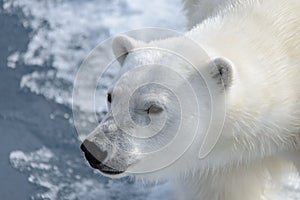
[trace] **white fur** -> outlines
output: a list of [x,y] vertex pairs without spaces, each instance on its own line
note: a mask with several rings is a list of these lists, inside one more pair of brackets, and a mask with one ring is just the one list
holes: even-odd
[[232,6],[236,2],[238,2],[238,0],[183,0],[184,10],[185,13],[188,20],[188,24],[187,25],[189,29],[193,27],[201,22],[206,19],[217,15],[221,12],[223,8],[230,5]]
[[[217,15],[208,18],[202,23],[193,28],[187,35],[204,46],[210,51],[231,60],[236,67],[235,81],[229,93],[228,116],[226,125],[230,131],[225,133],[234,145],[236,149],[226,153],[219,158],[220,163],[227,163],[235,165],[228,173],[223,173],[218,170],[207,175],[208,179],[199,177],[199,192],[196,199],[224,199],[228,200],[249,199],[272,199],[263,191],[266,187],[266,177],[270,175],[275,178],[289,171],[290,167],[281,167],[293,163],[299,170],[300,152],[300,107],[299,103],[300,93],[300,81],[299,77],[300,67],[300,2],[296,0],[284,0],[246,1],[235,1],[233,6],[229,4]],[[190,17],[198,16],[190,2],[194,2],[198,6],[209,2],[205,1],[186,1],[186,9],[191,12]],[[203,188],[206,182],[210,183],[214,179],[218,179],[215,183],[217,187],[213,184]],[[192,27],[197,20],[202,21],[203,17],[192,19]],[[240,157],[238,164],[234,164],[233,159]],[[282,158],[279,152],[284,152]],[[226,176],[226,181],[222,180]]]
[[[274,183],[280,183],[281,176],[291,172],[294,166],[300,168],[300,77],[300,0],[246,0],[224,1],[222,8],[213,6],[221,1],[186,0],[184,5],[190,21],[190,27],[195,27],[184,35],[198,43],[206,50],[211,58],[224,57],[232,63],[233,69],[233,81],[226,93],[227,105],[227,114],[223,131],[218,143],[209,155],[203,159],[198,159],[198,153],[200,146],[201,127],[195,141],[191,147],[176,163],[162,170],[153,173],[134,175],[139,179],[146,179],[155,180],[169,178],[176,179],[185,193],[183,199],[208,200],[269,200],[273,198]],[[177,63],[162,52],[151,50],[141,52],[130,52],[124,61],[121,75],[135,66],[160,62],[168,64],[184,76],[189,77],[194,74],[186,69],[182,63]],[[115,40],[114,49],[118,53],[146,47],[156,46],[161,48],[170,47],[188,54],[192,54],[191,59],[198,57],[197,52],[190,51],[186,46],[183,38],[172,38],[147,44],[122,37]],[[197,95],[202,98],[202,105],[204,116],[208,111],[204,109],[209,97],[203,92],[204,85],[194,84],[198,90]],[[122,96],[128,91],[127,84],[115,88],[117,101],[121,104]],[[203,14],[199,7],[210,4],[211,8],[208,13]],[[141,73],[134,78],[152,77],[152,75]],[[205,63],[198,62],[196,67],[203,68],[208,67]],[[171,105],[173,100],[165,98],[167,103]],[[128,168],[140,165],[138,161]],[[138,160],[148,159],[137,155]],[[162,154],[162,158],[168,157],[168,153]],[[159,71],[154,71],[155,76],[159,76]],[[176,115],[170,109],[169,114]],[[180,86],[178,82],[171,83]],[[201,118],[204,122],[209,119]],[[195,116],[191,112],[191,119]],[[192,131],[187,129],[186,134]],[[128,78],[128,83],[133,79]]]
[[[227,131],[223,133],[221,139],[209,157],[201,161],[195,160],[196,164],[190,161],[186,161],[186,165],[196,166],[193,172],[187,170],[185,178],[190,185],[186,189],[192,189],[194,199],[209,200],[245,200],[272,199],[270,192],[266,192],[272,178],[277,181],[279,177],[292,169],[288,164],[294,164],[299,167],[300,154],[298,149],[300,148],[300,81],[299,77],[300,71],[300,4],[299,0],[290,0],[240,1],[236,0],[234,5],[229,4],[216,14],[210,14],[204,22],[199,24],[186,34],[216,56],[216,55],[225,57],[234,63],[236,72],[234,83],[228,94],[228,113],[225,126]],[[198,1],[187,0],[184,7],[189,13],[190,28],[198,21],[200,22],[206,18],[198,11],[198,16],[196,11],[201,5],[219,3],[219,1]],[[280,152],[284,152],[283,159]],[[171,41],[168,45],[174,45]]]

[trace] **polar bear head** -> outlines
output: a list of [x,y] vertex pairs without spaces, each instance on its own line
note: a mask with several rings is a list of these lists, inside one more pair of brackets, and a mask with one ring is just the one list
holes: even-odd
[[185,170],[195,169],[199,164],[199,152],[204,140],[211,142],[207,138],[208,129],[217,130],[216,126],[209,123],[213,120],[217,122],[220,115],[214,115],[212,111],[213,104],[223,105],[224,98],[230,89],[233,81],[233,68],[231,63],[223,58],[212,58],[200,50],[198,44],[191,44],[184,39],[179,37],[145,43],[124,35],[120,35],[113,39],[112,48],[117,60],[122,67],[114,83],[108,91],[107,98],[109,112],[98,127],[87,137],[81,146],[87,159],[92,167],[98,169],[106,176],[115,177],[131,174],[144,177],[156,173],[160,175],[172,174]]

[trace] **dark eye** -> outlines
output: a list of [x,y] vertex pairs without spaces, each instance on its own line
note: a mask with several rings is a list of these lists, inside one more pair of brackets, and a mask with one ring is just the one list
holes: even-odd
[[107,100],[110,104],[112,101],[111,93],[108,93],[107,96]]
[[152,105],[146,110],[147,112],[147,114],[158,114],[162,112],[163,110],[163,108],[157,105]]

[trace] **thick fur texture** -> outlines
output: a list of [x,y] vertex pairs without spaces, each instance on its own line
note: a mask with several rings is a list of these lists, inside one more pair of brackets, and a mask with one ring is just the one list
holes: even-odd
[[[184,193],[176,196],[180,199],[197,200],[272,200],[276,193],[276,184],[280,184],[280,179],[300,166],[300,10],[300,0],[231,0],[223,1],[211,0],[185,0],[184,4],[189,22],[189,27],[194,27],[184,35],[197,43],[207,52],[211,61],[221,58],[224,67],[231,67],[222,71],[229,73],[225,76],[230,80],[222,94],[226,94],[226,109],[227,113],[223,130],[218,142],[209,155],[200,160],[198,154],[205,128],[200,126],[195,140],[189,149],[173,164],[153,173],[131,174],[134,168],[143,164],[147,166],[157,164],[138,154],[143,147],[121,137],[123,132],[115,124],[116,115],[125,126],[130,123],[122,109],[127,107],[124,98],[130,91],[129,87],[132,82],[138,82],[143,79],[154,80],[158,79],[164,81],[181,92],[182,83],[174,79],[165,80],[167,76],[161,68],[157,67],[135,71],[134,77],[126,73],[137,66],[154,65],[158,63],[174,67],[172,69],[188,79],[196,75],[176,59],[169,57],[167,53],[153,49],[147,47],[172,48],[196,60],[196,66],[200,69],[211,70],[207,63],[197,59],[202,52],[193,51],[186,45],[183,37],[178,37],[147,43],[135,40],[126,36],[118,36],[113,43],[113,50],[117,56],[123,54],[118,59],[122,67],[121,74],[123,83],[112,87],[112,106],[118,107],[113,117],[110,110],[108,115],[99,126],[87,139],[104,151],[109,153],[104,163],[114,168],[125,170],[125,175],[132,175],[138,179],[146,179],[155,180],[171,178],[177,181]],[[151,96],[153,102],[161,101],[166,107],[161,111],[171,118],[166,127],[171,131],[163,134],[172,133],[172,129],[176,124],[180,117],[176,110],[175,101],[168,92],[149,87],[134,94],[133,108],[148,99],[144,96]],[[208,120],[209,113],[207,106],[210,99],[203,82],[194,82],[193,86],[200,101],[201,115],[197,116],[193,113],[195,105],[189,101],[183,109],[192,111],[182,118],[193,121],[198,116],[204,125]],[[103,143],[103,134],[107,134],[120,146],[124,146],[133,150],[125,153]],[[132,109],[132,119],[141,124],[147,124],[147,113],[137,113]],[[158,163],[173,154],[166,149],[155,158]],[[153,115],[154,122],[160,123],[164,119],[159,115]],[[187,125],[183,133],[188,138],[192,131]],[[147,142],[148,147],[156,146],[153,142]],[[136,131],[133,126],[127,127],[132,132]],[[135,49],[146,49],[140,52]],[[211,82],[216,79],[212,75]],[[187,96],[186,101],[192,99]],[[183,139],[178,145],[183,144]]]
[[[206,4],[221,3],[217,1],[198,1],[186,0],[185,5],[190,27],[194,27],[187,35],[204,46],[211,56],[223,56],[232,61],[235,67],[234,83],[228,93],[229,103],[227,107],[229,111],[226,125],[230,131],[222,134],[232,139],[238,155],[231,154],[228,158],[237,156],[241,158],[239,163],[233,165],[228,172],[223,173],[223,168],[199,177],[198,181],[199,189],[195,199],[207,200],[211,199],[234,200],[243,199],[247,200],[262,199],[272,199],[272,195],[265,191],[270,185],[269,180],[276,182],[281,175],[290,172],[292,164],[299,169],[300,153],[300,105],[299,101],[300,95],[300,80],[298,76],[300,69],[300,2],[296,0],[258,0],[226,1],[218,6],[205,17],[200,14]],[[202,22],[197,25],[197,21]]]
[[239,0],[183,0],[184,10],[184,11],[186,15],[188,24],[187,23],[188,28],[191,28],[208,18],[215,16],[227,6],[230,5],[235,5],[233,4]]

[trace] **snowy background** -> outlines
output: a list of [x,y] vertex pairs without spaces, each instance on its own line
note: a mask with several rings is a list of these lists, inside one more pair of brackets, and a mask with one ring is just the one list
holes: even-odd
[[[0,192],[1,199],[100,199],[111,200],[128,199],[132,200],[147,199],[151,200],[168,199],[170,191],[167,183],[162,183],[158,185],[143,185],[126,178],[121,180],[112,180],[102,177],[95,171],[88,167],[79,149],[80,142],[77,138],[73,125],[71,109],[71,102],[72,84],[77,71],[82,61],[94,47],[102,41],[116,34],[130,30],[145,27],[159,27],[172,29],[180,32],[184,31],[185,20],[181,12],[180,0],[154,0],[148,1],[132,0],[0,0],[0,82],[0,132],[3,138],[0,142],[0,181],[1,185]],[[300,181],[296,175],[291,175],[287,180],[282,189],[282,200],[300,200]],[[106,105],[101,103],[97,109],[100,113],[105,111]],[[104,95],[107,85],[100,89]]]

